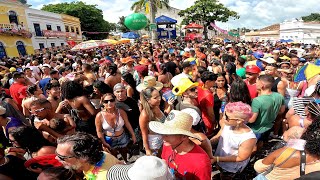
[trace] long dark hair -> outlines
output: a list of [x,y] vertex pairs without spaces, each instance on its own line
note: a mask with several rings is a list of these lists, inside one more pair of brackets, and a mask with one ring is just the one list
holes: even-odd
[[84,95],[83,94],[83,88],[81,84],[74,81],[68,81],[64,83],[63,83],[61,87],[61,96],[68,100],[73,99],[76,97]]
[[246,84],[241,78],[237,77],[233,82],[231,85],[230,92],[230,102],[236,102],[240,101],[247,104],[251,105],[252,100],[251,99],[250,95],[249,90]]
[[46,139],[43,136],[36,128],[28,126],[20,126],[22,127],[18,127],[9,132],[9,134],[11,134],[16,142],[21,146],[19,147],[25,150],[29,153],[31,154],[38,151],[44,146],[52,146],[52,144]]
[[125,82],[129,84],[130,87],[134,89],[134,94],[133,98],[136,100],[140,99],[139,98],[139,93],[136,89],[136,81],[134,79],[132,74],[128,72],[124,72],[126,73],[122,74],[122,77]]

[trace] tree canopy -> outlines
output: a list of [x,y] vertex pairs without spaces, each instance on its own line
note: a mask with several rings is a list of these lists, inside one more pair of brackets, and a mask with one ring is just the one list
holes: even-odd
[[117,29],[120,31],[125,33],[126,32],[130,32],[130,29],[127,28],[124,23],[125,18],[126,17],[123,16],[119,17],[119,22],[117,24]]
[[[81,1],[77,1],[77,2],[66,3],[52,4],[44,5],[43,9],[41,10],[57,13],[61,13],[73,16],[79,18],[81,23],[81,29],[82,31],[93,32],[108,32],[113,29],[114,29],[114,25],[111,24],[103,19],[103,14],[102,10],[98,9],[96,5],[88,5]],[[107,37],[107,34],[85,34],[88,38],[89,39],[102,39]]]
[[311,13],[310,15],[306,16],[302,16],[302,20],[306,22],[315,21],[320,21],[320,13]]
[[222,4],[220,3],[216,0],[199,0],[195,1],[194,5],[186,9],[179,12],[179,16],[184,17],[183,21],[186,23],[195,22],[201,23],[204,27],[204,31],[205,39],[207,39],[208,38],[207,33],[207,29],[210,24],[210,23],[214,23],[217,21],[222,22],[226,22],[231,18],[239,18],[237,12],[231,10],[226,7]]

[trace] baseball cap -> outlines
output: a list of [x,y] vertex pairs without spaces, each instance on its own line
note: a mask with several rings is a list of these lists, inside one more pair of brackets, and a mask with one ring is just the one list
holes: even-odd
[[137,65],[139,66],[135,66],[134,68],[137,72],[141,73],[145,73],[143,72],[147,73],[148,71],[148,67],[144,65]]
[[250,65],[246,66],[246,72],[250,73],[259,74],[261,71],[259,67],[255,65]]

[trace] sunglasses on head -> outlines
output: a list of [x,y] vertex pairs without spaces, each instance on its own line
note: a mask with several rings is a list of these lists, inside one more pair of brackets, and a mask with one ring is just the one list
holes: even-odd
[[115,99],[113,99],[105,100],[107,99],[103,100],[103,103],[107,104],[107,103],[111,102],[115,102]]
[[61,155],[56,152],[55,151],[56,156],[62,161],[65,161],[67,159],[75,157],[76,156],[65,156]]

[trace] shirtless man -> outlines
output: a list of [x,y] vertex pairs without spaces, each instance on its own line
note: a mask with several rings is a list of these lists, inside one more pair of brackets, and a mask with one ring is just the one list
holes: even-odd
[[45,88],[46,89],[47,97],[48,97],[47,100],[51,103],[53,111],[56,111],[57,107],[58,107],[60,102],[61,102],[60,95],[61,93],[60,88],[60,84],[58,82],[54,82],[52,83],[48,83]]
[[120,83],[121,83],[121,75],[119,71],[118,70],[117,65],[113,64],[112,64],[108,66],[108,71],[109,75],[107,78],[106,76],[105,83],[108,85],[112,88],[113,88],[115,84]]
[[[68,133],[73,133],[76,126],[75,122],[73,120],[69,114],[59,114],[54,112],[52,108],[51,104],[48,100],[44,99],[38,99],[34,101],[33,101],[30,106],[32,115],[35,115],[34,126],[39,130],[43,132],[44,136],[50,139],[54,138],[55,139],[64,135]],[[53,119],[63,119],[66,123],[66,129],[64,129],[64,133],[62,134],[58,133],[49,127],[50,123],[50,119],[51,121]]]
[[60,102],[58,107],[56,111],[56,113],[60,113],[64,110],[68,110],[69,111],[71,116],[74,120],[76,123],[77,127],[77,131],[85,132],[89,133],[93,135],[96,135],[95,123],[95,116],[99,110],[95,110],[94,106],[92,105],[90,101],[87,97],[83,95],[82,86],[82,85],[74,81],[68,81],[63,84],[62,83],[61,92],[61,96],[65,98],[64,101]]
[[91,86],[96,79],[97,81],[97,76],[93,73],[92,68],[93,67],[89,64],[84,64],[82,67],[83,73],[85,77],[84,84],[84,86]]

